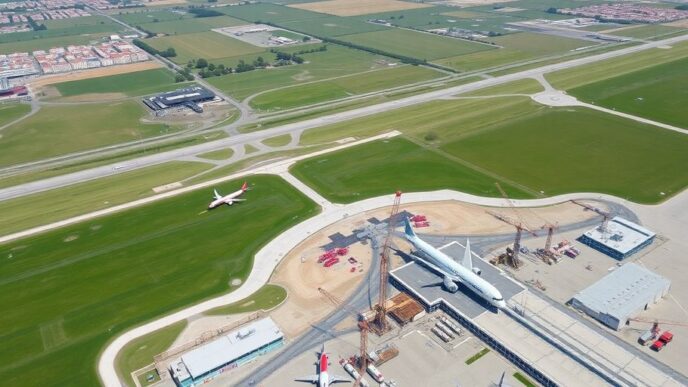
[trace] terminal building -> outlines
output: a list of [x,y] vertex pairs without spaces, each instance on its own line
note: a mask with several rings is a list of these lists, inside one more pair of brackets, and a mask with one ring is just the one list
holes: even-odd
[[623,218],[616,216],[609,221],[605,230],[600,226],[586,232],[577,239],[582,243],[587,245],[618,260],[622,260],[634,254],[652,243],[656,235],[655,233],[637,224]]
[[233,369],[277,348],[281,347],[284,343],[284,335],[271,318],[265,318],[254,322],[193,350],[186,353],[172,362],[169,367],[171,374],[177,386],[184,387],[201,385],[211,380],[223,372]]
[[143,103],[154,111],[158,111],[170,108],[179,107],[187,107],[198,113],[204,112],[202,108],[199,104],[205,102],[214,100],[216,97],[214,93],[203,87],[199,86],[188,87],[190,88],[179,89],[143,99]]
[[671,284],[669,280],[647,269],[634,263],[628,263],[615,270],[587,288],[575,295],[570,302],[572,306],[582,311],[611,328],[618,330],[639,313],[648,308],[650,304],[656,303],[668,293]]

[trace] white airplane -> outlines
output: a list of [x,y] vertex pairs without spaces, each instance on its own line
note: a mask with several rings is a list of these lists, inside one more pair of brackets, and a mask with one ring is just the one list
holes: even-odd
[[459,263],[421,239],[414,232],[408,219],[405,219],[405,237],[415,248],[421,252],[423,256],[418,255],[425,263],[433,267],[438,271],[443,274],[443,280],[442,284],[445,289],[452,293],[456,292],[459,289],[457,283],[461,283],[468,287],[477,295],[492,305],[500,309],[505,308],[506,304],[500,292],[491,284],[480,277],[481,272],[479,268],[473,266],[469,240],[467,240],[465,253],[461,263]]
[[311,375],[300,378],[294,380],[300,382],[305,382],[315,384],[319,387],[327,387],[331,384],[338,383],[351,382],[351,380],[345,379],[341,377],[334,375],[329,375],[328,370],[329,358],[325,351],[324,343],[319,353],[318,374],[316,375]]
[[231,205],[235,202],[245,201],[246,200],[237,198],[242,195],[245,191],[249,190],[246,182],[244,182],[240,190],[236,191],[225,196],[221,196],[215,188],[213,198],[215,199],[208,205],[208,210],[211,210],[223,204]]

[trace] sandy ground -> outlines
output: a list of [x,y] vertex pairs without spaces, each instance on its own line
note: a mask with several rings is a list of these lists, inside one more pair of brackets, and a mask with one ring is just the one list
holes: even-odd
[[367,0],[332,0],[309,3],[304,3],[289,5],[291,7],[317,12],[330,14],[340,16],[352,16],[377,13],[413,9],[430,7],[432,5],[426,4],[406,2],[395,0],[377,0],[373,1]]
[[664,24],[664,25],[683,28],[688,28],[688,19],[682,19],[684,20],[680,20]]
[[64,74],[45,75],[34,79],[29,83],[29,86],[35,89],[47,85],[69,81],[79,80],[107,76],[152,69],[163,67],[159,63],[152,61],[143,62],[114,66],[105,67],[79,71],[72,72]]

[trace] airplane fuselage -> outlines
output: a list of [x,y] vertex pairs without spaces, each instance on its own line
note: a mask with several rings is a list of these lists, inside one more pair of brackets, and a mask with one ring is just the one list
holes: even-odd
[[454,282],[458,282],[466,286],[478,296],[497,308],[505,308],[506,304],[500,292],[491,284],[473,272],[442,252],[416,236],[408,236],[407,234],[406,238],[416,249],[423,253],[421,258],[441,272],[445,277]]
[[209,204],[208,209],[213,209],[224,204],[232,205],[233,203],[233,199],[234,199],[242,195],[244,191],[245,190],[241,189],[239,190],[234,192],[213,201]]
[[329,387],[329,377],[327,369],[329,360],[327,354],[321,353],[318,366],[319,370],[318,387]]

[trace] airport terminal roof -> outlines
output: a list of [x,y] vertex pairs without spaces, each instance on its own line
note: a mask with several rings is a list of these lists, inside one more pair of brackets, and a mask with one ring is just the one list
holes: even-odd
[[626,319],[634,312],[640,309],[650,301],[655,299],[658,294],[662,294],[671,285],[669,280],[635,263],[628,263],[613,271],[590,286],[575,295],[574,299],[583,304],[589,309],[615,317],[621,321]]
[[608,223],[607,230],[603,232],[599,226],[584,233],[585,236],[611,249],[618,251],[623,254],[626,254],[649,239],[653,238],[657,234],[637,224],[618,216],[611,219]]
[[264,346],[282,338],[283,334],[271,318],[265,318],[231,332],[229,334],[184,354],[181,358],[190,374],[194,379],[206,373],[231,362]]

